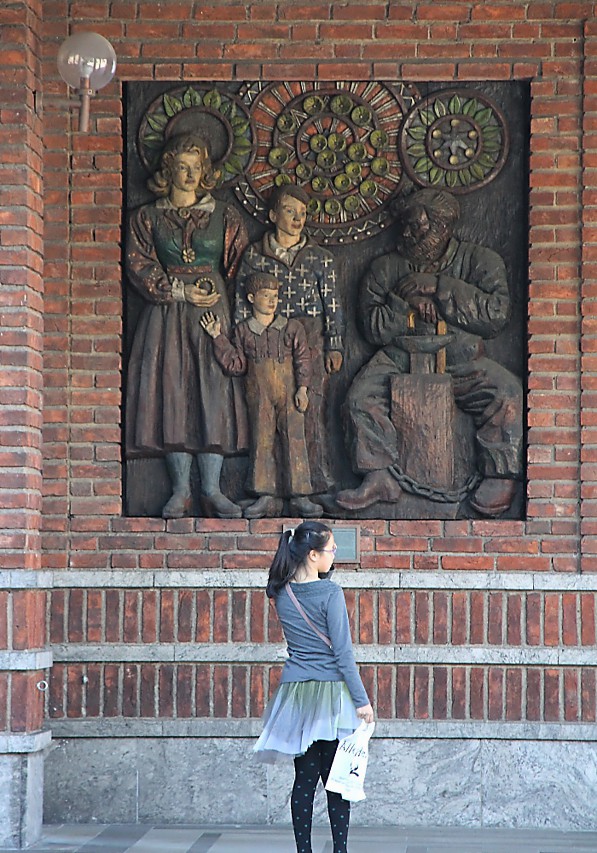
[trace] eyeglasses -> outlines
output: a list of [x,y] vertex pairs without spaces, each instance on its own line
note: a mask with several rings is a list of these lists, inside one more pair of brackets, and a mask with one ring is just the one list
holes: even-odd
[[335,554],[336,554],[338,545],[334,545],[332,548],[328,549],[324,548],[325,549],[321,549],[321,551],[330,553]]

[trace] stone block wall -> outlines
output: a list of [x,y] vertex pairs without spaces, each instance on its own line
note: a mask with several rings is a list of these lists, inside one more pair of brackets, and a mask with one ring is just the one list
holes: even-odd
[[[386,758],[372,764],[371,782],[379,801],[358,811],[361,822],[384,820],[596,827],[589,783],[595,765],[595,594],[597,590],[597,372],[596,303],[597,34],[595,3],[549,0],[394,2],[217,2],[31,0],[9,3],[0,13],[8,30],[0,95],[0,145],[2,149],[0,220],[1,469],[0,608],[9,626],[0,639],[0,746],[12,735],[18,703],[22,732],[40,730],[38,682],[48,664],[39,625],[51,574],[54,587],[45,612],[55,660],[45,709],[55,740],[47,759],[47,816],[53,820],[150,818],[165,767],[179,796],[169,813],[175,821],[209,814],[209,801],[187,793],[199,766],[219,791],[229,788],[225,754],[246,755],[281,664],[279,630],[263,597],[264,576],[284,521],[159,520],[122,517],[122,341],[123,81],[286,80],[531,81],[527,459],[526,521],[367,521],[361,525],[361,562],[338,571],[353,617],[357,655],[379,717],[377,741]],[[111,40],[118,56],[117,79],[91,101],[91,133],[81,135],[55,64],[58,46],[74,30],[96,30]],[[288,821],[285,781],[272,772],[247,813],[260,820]],[[447,806],[438,811],[415,795],[423,781]],[[111,772],[126,765],[126,796],[117,802]],[[396,789],[410,806],[396,816],[384,793]],[[452,783],[465,766],[464,782],[437,792],[438,767]],[[236,820],[233,805],[211,818]],[[39,457],[43,408],[43,490]],[[43,310],[43,403],[40,395]],[[494,771],[497,759],[503,762],[504,779]],[[8,693],[29,698],[10,704]]]

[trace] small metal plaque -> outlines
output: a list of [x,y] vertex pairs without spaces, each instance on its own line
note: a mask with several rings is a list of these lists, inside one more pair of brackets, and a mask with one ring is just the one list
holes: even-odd
[[360,562],[360,526],[332,526],[333,535],[338,549],[334,561],[336,563],[356,563]]
[[[330,525],[337,547],[337,551],[334,560],[334,564],[341,563],[356,563],[360,562],[360,526],[336,526]],[[283,528],[284,532],[293,528],[289,525],[285,524]]]

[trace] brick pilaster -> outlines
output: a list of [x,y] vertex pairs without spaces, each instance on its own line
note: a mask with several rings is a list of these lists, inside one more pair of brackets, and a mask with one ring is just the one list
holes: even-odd
[[41,487],[42,483],[41,442],[42,414],[43,244],[43,191],[40,56],[42,3],[38,0],[5,4],[0,12],[4,44],[0,62],[0,360],[2,379],[0,386],[0,596],[2,602],[0,652],[0,775],[8,782],[3,785],[0,806],[0,843],[18,847],[27,845],[36,839],[41,829],[42,750],[49,737],[42,732],[44,683],[51,656],[45,649],[46,589],[49,576],[40,572]]

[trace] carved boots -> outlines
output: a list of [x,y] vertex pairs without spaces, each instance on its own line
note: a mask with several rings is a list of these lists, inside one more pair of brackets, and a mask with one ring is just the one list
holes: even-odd
[[355,489],[340,491],[336,497],[336,502],[340,507],[350,510],[356,510],[365,508],[379,501],[388,502],[397,502],[403,493],[397,481],[387,469],[371,471],[365,476],[360,486]]
[[511,479],[490,478],[486,478],[480,484],[470,501],[470,506],[480,514],[486,517],[497,517],[508,509],[511,505],[515,495],[516,489],[516,481]]
[[283,504],[282,500],[270,495],[262,495],[253,503],[248,506],[244,511],[244,517],[248,519],[256,519],[266,517],[278,517],[281,515]]
[[190,484],[190,473],[192,461],[192,455],[187,453],[180,452],[166,454],[166,463],[172,486],[173,491],[172,495],[162,509],[162,518],[169,519],[185,517],[192,513],[192,498]]
[[292,498],[289,503],[289,511],[292,516],[303,518],[320,518],[323,514],[323,508],[319,505],[315,503],[305,496]]

